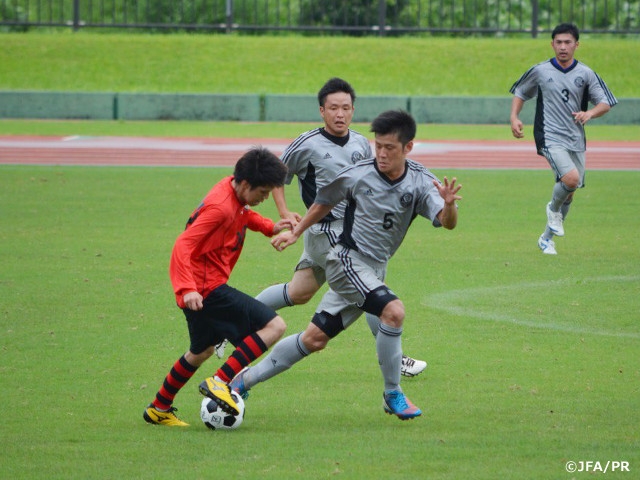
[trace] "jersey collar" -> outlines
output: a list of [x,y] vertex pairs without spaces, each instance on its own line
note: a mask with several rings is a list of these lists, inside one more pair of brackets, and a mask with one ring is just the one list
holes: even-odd
[[335,144],[339,146],[343,147],[348,143],[350,134],[350,130],[349,132],[348,130],[346,135],[342,137],[338,137],[331,134],[326,131],[324,127],[320,127],[320,133],[326,138]]
[[560,65],[555,57],[554,57],[550,59],[551,64],[558,70],[564,73],[567,73],[572,70],[577,66],[578,62],[575,58],[572,63],[569,67],[565,68],[564,68]]
[[409,168],[408,164],[407,159],[405,159],[404,166],[404,171],[402,175],[394,180],[392,180],[385,174],[379,170],[378,165],[376,160],[374,159],[373,163],[376,170],[379,176],[386,182],[391,185],[394,185],[401,182],[407,176]]

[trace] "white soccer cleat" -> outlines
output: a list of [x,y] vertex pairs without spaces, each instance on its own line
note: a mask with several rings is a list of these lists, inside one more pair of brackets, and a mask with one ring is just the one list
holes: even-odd
[[564,236],[563,220],[563,216],[561,212],[554,212],[550,210],[550,202],[546,208],[546,212],[548,221],[547,224],[550,230],[557,236]]
[[425,361],[414,359],[403,354],[402,359],[401,374],[404,376],[411,377],[416,376],[424,371],[428,364]]
[[556,255],[557,253],[554,241],[550,239],[545,239],[542,234],[539,238],[538,242],[538,246],[544,254]]
[[225,356],[225,350],[227,343],[228,345],[228,341],[229,340],[225,339],[219,343],[215,345],[215,353],[218,358],[221,359]]

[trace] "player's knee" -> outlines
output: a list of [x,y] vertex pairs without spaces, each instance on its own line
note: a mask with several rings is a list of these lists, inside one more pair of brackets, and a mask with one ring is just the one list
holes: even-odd
[[579,184],[579,179],[569,179],[567,180],[562,182],[565,186],[566,189],[572,191],[578,188]]
[[198,355],[206,358],[208,358],[207,359],[213,355],[215,350],[215,346],[210,346],[205,350]]
[[402,303],[398,298],[385,284],[368,293],[361,308],[367,313],[378,316],[382,319],[385,311],[390,312],[386,315],[396,317],[400,315],[404,318],[404,307]]
[[283,335],[286,330],[286,324],[281,316],[276,316],[270,321],[260,330],[257,333],[262,340],[265,344],[269,348],[275,344]]
[[568,190],[573,190],[577,189],[580,183],[580,176],[577,170],[572,170],[563,176],[561,179],[562,182]]
[[270,321],[268,325],[274,336],[277,336],[279,339],[285,333],[286,329],[286,324],[283,318],[279,316],[276,316]]
[[311,352],[316,352],[321,350],[325,348],[330,338],[319,329],[314,329],[312,330],[308,329],[301,335],[301,340],[305,347]]
[[196,354],[190,351],[190,350],[185,353],[185,358],[189,364],[198,367],[213,355],[215,350],[215,346],[211,346],[201,352]]
[[405,309],[403,304],[401,300],[397,299],[388,303],[385,307],[380,317],[382,322],[388,325],[398,328],[402,327],[404,322],[405,314]]
[[316,312],[313,317],[310,324],[301,337],[306,347],[312,352],[324,349],[331,338],[333,338],[344,330],[344,325],[340,314],[332,315],[325,311],[320,312]]

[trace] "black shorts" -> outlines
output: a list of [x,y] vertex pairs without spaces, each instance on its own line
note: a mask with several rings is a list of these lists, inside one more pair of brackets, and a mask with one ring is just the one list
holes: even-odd
[[208,348],[220,342],[226,338],[235,346],[249,335],[261,329],[277,315],[275,311],[252,297],[230,286],[223,284],[210,293],[203,301],[203,309],[199,311],[183,309],[187,321],[190,339],[190,351],[195,354],[201,353]]

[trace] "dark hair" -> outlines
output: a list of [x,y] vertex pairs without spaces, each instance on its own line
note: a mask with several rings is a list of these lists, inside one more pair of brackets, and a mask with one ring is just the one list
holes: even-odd
[[416,132],[416,122],[410,114],[402,110],[390,110],[382,113],[373,120],[370,131],[378,135],[396,134],[403,146],[407,144],[415,138]]
[[328,80],[323,86],[318,93],[317,98],[318,98],[319,106],[323,107],[325,103],[327,95],[339,92],[343,92],[348,93],[351,97],[352,103],[355,103],[356,97],[355,91],[351,85],[346,81],[337,77],[335,77]]
[[579,31],[576,25],[571,23],[562,23],[554,28],[551,35],[551,38],[554,39],[557,34],[561,34],[568,33],[572,35],[577,42],[579,39]]
[[235,181],[239,183],[244,180],[248,182],[252,189],[260,187],[278,187],[283,186],[287,171],[287,167],[284,164],[277,156],[267,149],[259,146],[251,149],[244,154],[236,163],[233,176]]

